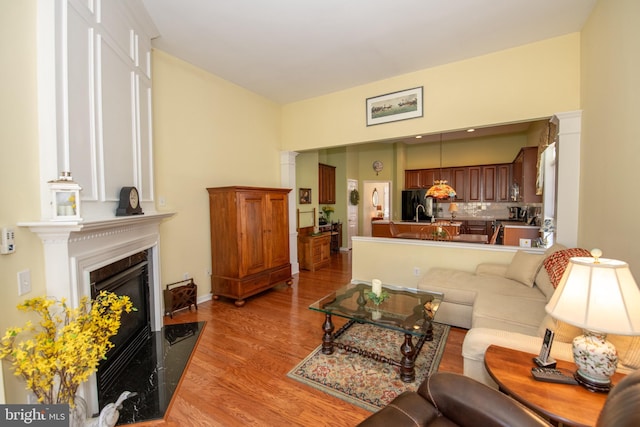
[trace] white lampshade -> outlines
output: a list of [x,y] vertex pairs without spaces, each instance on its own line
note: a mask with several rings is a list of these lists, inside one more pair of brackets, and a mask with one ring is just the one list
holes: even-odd
[[586,257],[575,257],[570,260],[557,288],[546,307],[546,311],[554,318],[584,329],[607,333],[622,335],[633,335],[640,334],[640,291],[630,271],[627,263],[610,259],[601,259]]

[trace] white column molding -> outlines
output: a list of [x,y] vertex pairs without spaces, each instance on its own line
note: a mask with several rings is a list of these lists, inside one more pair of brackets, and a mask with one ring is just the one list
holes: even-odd
[[567,246],[577,246],[578,242],[579,197],[580,189],[580,163],[581,123],[582,111],[571,111],[555,114],[552,120],[558,124],[557,166],[556,219],[556,241]]
[[280,162],[281,164],[281,186],[292,189],[288,196],[289,214],[289,235],[290,259],[292,274],[299,273],[299,269],[297,243],[297,217],[296,213],[297,199],[296,174],[296,162],[297,152],[281,152]]

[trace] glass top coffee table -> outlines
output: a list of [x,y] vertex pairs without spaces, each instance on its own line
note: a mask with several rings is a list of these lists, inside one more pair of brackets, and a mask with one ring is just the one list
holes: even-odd
[[[443,293],[396,287],[384,284],[383,290],[389,297],[380,304],[376,306],[369,295],[372,289],[369,282],[355,282],[346,285],[310,305],[309,309],[325,313],[325,320],[323,324],[322,354],[332,354],[335,347],[384,363],[400,367],[400,379],[405,382],[413,382],[415,378],[415,360],[425,342],[433,339],[432,321],[443,298]],[[356,322],[372,324],[378,327],[394,330],[405,335],[405,339],[399,350],[403,358],[399,361],[380,355],[373,350],[355,348],[335,341],[341,334]],[[334,333],[333,315],[349,319],[344,326]],[[416,344],[413,343],[413,337],[417,338]]]

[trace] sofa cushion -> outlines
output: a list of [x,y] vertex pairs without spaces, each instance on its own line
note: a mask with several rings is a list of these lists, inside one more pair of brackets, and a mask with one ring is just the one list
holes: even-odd
[[534,254],[521,251],[517,251],[507,269],[505,277],[515,280],[529,287],[533,287],[536,275],[544,259],[544,256],[540,254]]
[[571,257],[590,257],[591,255],[588,250],[580,248],[571,248],[555,252],[547,257],[544,261],[544,266],[548,273],[553,287],[556,288],[559,283]]
[[472,327],[489,328],[498,329],[532,335],[536,335],[540,324],[545,315],[546,297],[536,288],[531,288],[514,284],[509,290],[499,293],[480,293],[476,299],[473,310]]

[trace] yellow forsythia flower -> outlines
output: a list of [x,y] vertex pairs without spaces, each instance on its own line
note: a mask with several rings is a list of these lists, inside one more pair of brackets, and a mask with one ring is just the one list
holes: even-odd
[[[60,300],[41,297],[26,300],[17,307],[21,311],[34,312],[40,316],[39,328],[35,327],[28,321],[23,328],[9,327],[0,341],[0,359],[6,359],[11,362],[15,375],[24,378],[27,388],[35,394],[39,402],[50,404],[61,403],[69,403],[73,405],[78,386],[87,380],[97,369],[99,363],[113,345],[109,339],[119,331],[121,315],[135,310],[128,296],[119,296],[110,292],[103,291],[91,302],[87,297],[81,299],[79,307],[75,308],[69,307],[64,299]],[[17,341],[18,335],[27,335],[28,339]]]

